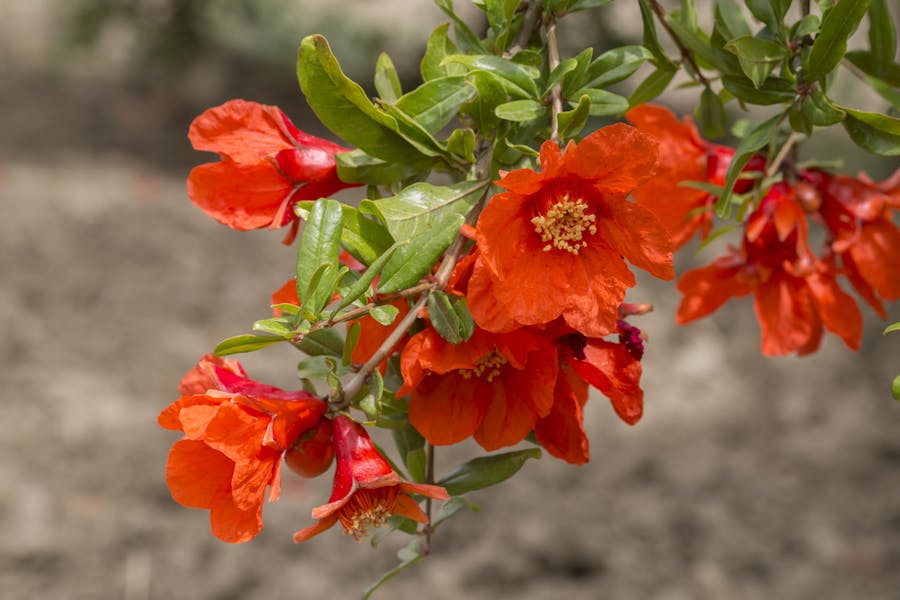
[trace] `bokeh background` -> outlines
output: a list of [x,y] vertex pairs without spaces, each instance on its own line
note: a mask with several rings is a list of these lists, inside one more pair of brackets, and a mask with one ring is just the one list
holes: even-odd
[[[299,39],[313,32],[325,33],[350,76],[368,85],[378,51],[387,50],[412,87],[427,34],[446,19],[428,0],[216,0],[3,0],[0,7],[0,384],[0,597],[7,599],[254,599],[352,598],[397,562],[394,553],[405,541],[388,537],[376,551],[332,531],[304,545],[293,545],[290,534],[309,523],[309,509],[328,497],[329,476],[310,482],[287,476],[281,502],[264,507],[265,529],[250,544],[228,546],[209,535],[207,513],[177,506],[164,484],[164,463],[174,435],[157,427],[156,414],[176,397],[180,377],[220,339],[240,333],[268,312],[268,295],[292,275],[293,253],[274,232],[239,233],[217,225],[189,203],[183,184],[190,167],[212,158],[192,151],[184,134],[193,116],[234,96],[279,105],[303,128],[322,135],[296,86],[293,61]],[[389,582],[376,598],[485,599],[900,598],[900,406],[889,397],[889,381],[900,369],[900,337],[881,337],[882,322],[867,308],[863,349],[853,354],[831,335],[811,358],[761,359],[759,335],[749,300],[731,303],[713,317],[683,329],[674,325],[675,286],[643,279],[631,298],[655,303],[657,311],[639,320],[651,337],[645,364],[646,415],[635,428],[618,421],[604,397],[594,397],[585,411],[593,460],[579,469],[548,458],[528,463],[519,476],[485,493],[471,494],[482,510],[454,517],[434,540],[433,557]],[[641,35],[637,3],[620,0],[594,14],[562,22],[567,48],[594,44],[598,52]],[[804,151],[883,178],[898,164],[862,155],[838,134],[823,136]],[[291,388],[295,354],[278,348],[242,359],[253,377]],[[446,469],[478,452],[466,445],[438,454],[438,469]],[[848,79],[835,88],[861,106],[881,108]],[[683,90],[666,98],[681,114],[692,111],[693,93]],[[689,249],[678,259],[681,269],[714,256],[711,249],[692,260]],[[477,31],[485,28],[478,11],[466,6],[463,14]]]

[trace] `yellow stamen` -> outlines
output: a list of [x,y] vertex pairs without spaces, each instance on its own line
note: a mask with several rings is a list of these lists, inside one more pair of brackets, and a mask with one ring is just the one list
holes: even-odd
[[385,524],[393,513],[399,491],[395,485],[378,488],[357,490],[348,502],[340,510],[338,514],[339,519],[347,535],[352,535],[356,541],[361,541],[367,536],[369,528],[377,528]]
[[479,359],[472,369],[462,369],[458,371],[464,379],[468,379],[473,376],[480,377],[484,377],[488,383],[492,382],[500,373],[500,368],[508,362],[506,358],[495,351]]
[[585,230],[593,235],[597,232],[595,215],[587,212],[588,204],[581,198],[570,200],[569,195],[565,194],[560,201],[551,206],[545,214],[536,216],[530,220],[543,242],[549,242],[542,248],[545,252],[555,248],[567,251],[575,255],[579,255],[580,249],[589,245],[583,238]]

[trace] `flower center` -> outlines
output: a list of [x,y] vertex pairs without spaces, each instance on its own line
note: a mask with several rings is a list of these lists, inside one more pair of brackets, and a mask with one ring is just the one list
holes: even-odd
[[472,369],[460,369],[459,372],[465,380],[473,376],[480,377],[484,377],[488,383],[492,382],[500,373],[500,368],[508,362],[506,358],[495,351],[479,359]]
[[385,524],[393,513],[398,494],[397,486],[386,486],[378,488],[357,490],[350,499],[339,511],[338,517],[347,535],[352,535],[357,542],[365,538],[370,528],[377,528]]
[[593,235],[597,232],[595,215],[587,211],[588,207],[587,203],[581,198],[571,199],[567,192],[559,201],[554,204],[542,215],[535,216],[531,220],[536,232],[546,244],[543,248],[545,252],[555,248],[567,251],[575,255],[579,255],[580,249],[589,245],[583,238],[585,230]]

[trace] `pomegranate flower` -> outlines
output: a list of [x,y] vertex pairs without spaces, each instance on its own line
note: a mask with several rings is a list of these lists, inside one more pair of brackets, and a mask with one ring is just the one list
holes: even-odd
[[[673,248],[677,249],[687,243],[699,230],[705,238],[712,228],[715,197],[705,191],[680,184],[686,181],[704,182],[724,187],[726,173],[735,151],[731,148],[711,143],[701,138],[692,120],[687,116],[680,122],[668,108],[645,103],[626,112],[626,118],[642,132],[652,136],[659,142],[659,164],[655,176],[638,188],[633,195],[638,204],[651,210],[662,222],[671,234]],[[743,172],[761,171],[764,167],[765,158],[754,154]],[[748,179],[738,179],[734,192],[741,193],[747,191],[754,183]]]
[[191,171],[187,184],[189,198],[206,213],[220,222],[238,230],[265,228],[276,229],[292,223],[286,242],[293,240],[298,221],[293,209],[294,203],[300,200],[317,200],[349,186],[338,179],[334,154],[351,150],[297,129],[286,115],[276,107],[237,99],[207,110],[192,122],[188,135],[195,149],[218,153],[223,160],[198,166]]
[[307,540],[340,522],[345,532],[359,541],[366,536],[370,528],[376,528],[384,524],[391,515],[399,515],[421,523],[428,523],[428,518],[410,494],[417,494],[440,500],[448,500],[449,496],[444,488],[433,485],[412,483],[402,479],[376,448],[363,427],[342,414],[334,418],[334,432],[333,445],[336,462],[336,467],[332,492],[329,502],[313,509],[311,517],[318,519],[318,523],[294,533],[294,541],[299,542]]
[[819,347],[824,328],[837,334],[852,349],[859,349],[862,325],[861,314],[853,298],[841,289],[836,280],[837,273],[833,259],[817,260],[808,247],[806,217],[790,186],[782,182],[774,185],[758,207],[748,218],[741,250],[732,249],[730,253],[707,266],[684,273],[677,284],[684,296],[676,314],[677,322],[684,324],[712,313],[733,297],[754,294],[756,312],[762,332],[762,354],[767,355],[784,355],[795,351],[800,355],[810,354]]
[[[269,501],[275,501],[280,493],[282,455],[303,432],[315,426],[325,413],[326,403],[303,391],[290,392],[248,379],[239,364],[219,366],[205,356],[198,371],[206,371],[217,388],[181,396],[160,414],[158,421],[163,428],[184,432],[184,438],[173,445],[167,462],[166,477],[173,498],[185,506],[210,510],[211,532],[224,542],[238,543],[252,539],[262,528],[262,508],[266,488],[270,487]],[[185,378],[197,384],[196,369]]]
[[571,327],[590,337],[600,337],[616,330],[617,310],[628,288],[636,282],[624,259],[658,277],[668,279],[674,278],[671,247],[667,230],[649,210],[628,200],[627,195],[652,176],[657,160],[657,142],[628,125],[616,124],[597,130],[578,144],[571,142],[563,152],[553,140],[543,143],[540,154],[541,173],[525,168],[506,173],[497,183],[508,191],[495,196],[480,215],[477,228],[478,260],[486,266],[494,288],[493,293],[506,315],[498,322],[473,313],[480,327],[500,332],[509,321],[527,325],[547,324],[561,315]]

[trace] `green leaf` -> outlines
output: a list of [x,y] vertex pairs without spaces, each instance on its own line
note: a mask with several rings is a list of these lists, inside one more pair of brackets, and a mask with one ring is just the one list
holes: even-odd
[[530,121],[547,116],[549,113],[549,108],[541,103],[534,100],[516,100],[499,105],[495,109],[496,116],[504,120],[516,122]]
[[538,98],[538,90],[535,80],[540,76],[540,72],[537,68],[520,64],[494,55],[471,55],[458,54],[445,57],[443,62],[447,64],[456,63],[461,64],[472,70],[479,70],[494,74],[503,80],[513,85],[507,87],[507,91],[519,91],[518,96],[526,98]]
[[434,328],[441,337],[453,344],[457,344],[463,341],[462,328],[462,324],[459,316],[456,312],[447,294],[439,290],[435,290],[429,295],[427,303],[429,320]]
[[489,181],[467,181],[445,186],[438,186],[427,183],[416,183],[406,188],[395,196],[376,200],[365,200],[360,203],[360,210],[365,213],[377,215],[386,225],[389,232],[396,241],[408,240],[430,230],[434,226],[442,222],[450,215],[464,215],[476,204]]
[[727,118],[724,105],[720,97],[709,88],[704,88],[698,105],[696,114],[702,135],[706,138],[717,138],[723,136],[726,132]]
[[457,54],[459,50],[447,35],[449,23],[445,23],[437,27],[432,33],[428,41],[426,51],[420,63],[420,69],[423,80],[426,81],[451,75],[459,75],[465,72],[465,68],[457,65],[443,65],[443,59],[448,55]]
[[689,29],[670,13],[664,19],[683,44],[693,53],[695,59],[699,59],[725,74],[731,74],[740,70],[740,66],[736,58],[726,53],[717,50],[711,46],[708,38],[701,31]]
[[394,65],[390,58],[386,53],[382,52],[379,56],[376,63],[374,83],[377,91],[381,98],[389,102],[394,102],[403,94],[401,85],[398,74]]
[[466,128],[464,129],[455,129],[447,140],[447,150],[463,158],[472,164],[477,160],[474,153],[476,142],[476,137],[475,133],[472,129]]
[[[576,106],[571,110],[561,112],[558,116],[559,136],[564,139],[573,137],[579,133],[586,123],[589,115],[590,117],[591,101],[590,95],[586,94],[582,94]],[[627,109],[627,99],[626,101],[626,111]]]
[[832,104],[818,86],[814,86],[804,100],[802,107],[803,114],[812,125],[825,127],[841,122],[845,118],[846,112]]
[[888,326],[883,330],[882,335],[885,335],[892,332],[896,331],[900,331],[900,322],[896,322]]
[[605,90],[587,88],[582,90],[581,95],[589,97],[590,103],[589,114],[592,116],[599,116],[621,114],[628,110],[629,106],[629,99]]
[[814,35],[819,33],[821,29],[821,23],[819,17],[813,14],[808,14],[795,24],[792,33],[792,38],[799,39],[808,36]]
[[792,0],[746,0],[747,7],[757,19],[766,24],[766,25],[772,33],[780,31],[783,17]]
[[338,332],[331,328],[324,328],[312,332],[304,336],[300,342],[296,345],[301,351],[310,356],[329,356],[338,357],[342,356],[344,345],[344,340]]
[[736,55],[744,73],[753,83],[756,88],[760,87],[778,64],[782,62],[787,55],[787,50],[779,43],[765,39],[743,36],[730,41],[723,47],[728,51]]
[[475,512],[480,510],[480,506],[462,496],[456,496],[445,502],[437,512],[432,522],[432,528],[436,528],[441,523],[458,513],[461,509],[466,508]]
[[796,89],[788,80],[776,77],[768,77],[761,87],[757,88],[755,84],[746,77],[726,76],[722,78],[723,87],[740,100],[751,104],[768,105],[792,102],[797,95]]
[[485,0],[485,8],[489,25],[496,39],[496,48],[501,51],[506,50],[511,24],[519,3],[518,0]]
[[361,329],[359,321],[355,321],[347,328],[346,339],[344,345],[342,356],[342,365],[346,367],[350,365],[352,361],[351,356],[359,340]]
[[842,1],[835,5],[824,15],[820,34],[816,37],[804,65],[805,79],[808,84],[822,79],[836,68],[846,52],[848,38],[854,33],[866,11],[868,0],[855,0],[851,1]]
[[465,219],[462,214],[450,214],[443,220],[416,236],[409,239],[409,243],[397,250],[385,266],[378,287],[378,292],[384,294],[395,293],[412,286],[429,273],[433,265],[452,242]]
[[643,46],[647,48],[653,55],[656,59],[657,65],[659,69],[676,70],[674,65],[660,45],[655,26],[655,19],[647,0],[639,0],[639,5],[641,13],[643,28]]
[[414,564],[425,557],[421,552],[421,539],[413,539],[407,547],[408,551],[401,560],[400,564],[395,567],[386,573],[374,583],[367,588],[362,596],[362,600],[368,600],[377,589],[396,575]]
[[727,41],[744,36],[748,36],[753,33],[747,23],[739,4],[734,0],[716,0],[714,18],[716,27]]
[[657,68],[654,72],[649,75],[634,91],[628,99],[629,106],[633,107],[651,101],[662,93],[667,87],[678,70],[671,68]]
[[[330,269],[336,272],[339,268],[339,259],[343,209],[338,201],[331,199],[319,199],[312,207],[303,228],[299,242],[296,273],[298,296],[302,306],[318,304],[321,300],[320,296],[333,294],[333,290],[325,290],[320,286],[313,287],[313,277],[323,264],[330,263]],[[332,278],[321,274],[322,279],[327,281]]]
[[746,164],[755,153],[770,143],[778,129],[779,124],[783,118],[783,114],[779,114],[765,121],[757,124],[750,129],[740,142],[726,172],[725,187],[715,206],[716,214],[722,218],[727,218],[731,209],[730,196],[736,182]]
[[542,97],[546,97],[551,94],[553,87],[562,80],[569,73],[576,70],[579,64],[577,58],[567,58],[559,63],[548,76]]
[[294,333],[294,329],[292,319],[287,319],[283,317],[275,317],[273,318],[259,320],[255,322],[252,329],[260,332],[283,337],[287,339],[293,337]]
[[869,40],[871,52],[874,60],[874,65],[877,75],[882,75],[887,72],[893,63],[896,52],[896,32],[894,24],[894,19],[888,8],[885,0],[869,0]]
[[853,141],[859,146],[873,153],[885,156],[900,156],[900,119],[877,113],[861,111],[842,106],[841,109],[845,110],[847,114],[842,124]]
[[468,75],[468,79],[477,88],[477,97],[471,102],[463,107],[464,111],[471,117],[477,130],[485,137],[492,138],[495,134],[500,122],[499,118],[495,115],[494,110],[497,106],[507,101],[507,95],[506,91],[498,78],[491,74],[483,71],[474,71]]
[[406,424],[404,427],[398,428],[392,430],[392,435],[399,454],[403,463],[406,467],[412,479],[417,482],[423,482],[425,478],[426,466],[425,439],[412,425]]
[[390,304],[386,304],[373,307],[369,314],[377,322],[384,326],[388,326],[392,324],[399,312],[398,308]]
[[423,157],[398,132],[399,127],[395,119],[374,106],[362,88],[343,73],[325,38],[320,35],[311,35],[302,41],[298,54],[297,73],[301,88],[311,108],[322,123],[336,134],[374,157],[388,161],[401,162],[422,161]]
[[809,120],[799,104],[794,104],[789,107],[788,116],[788,121],[792,130],[807,136],[811,135],[813,131],[813,125]]
[[395,243],[371,264],[351,287],[337,305],[332,314],[332,318],[336,315],[338,311],[351,304],[356,300],[367,293],[371,284],[374,279],[383,269],[393,255],[393,253],[408,242],[403,241]]
[[441,479],[437,484],[444,487],[451,496],[457,496],[468,492],[485,488],[502,482],[516,474],[529,458],[538,459],[542,456],[541,450],[535,447],[529,449],[475,458],[461,465],[449,475]]
[[341,245],[355,258],[365,265],[370,265],[386,252],[394,242],[388,230],[380,223],[362,214],[354,207],[342,204],[343,222],[341,233]]
[[845,58],[858,68],[868,75],[882,79],[883,81],[896,88],[900,88],[900,65],[895,64],[891,64],[884,73],[879,74],[878,69],[877,60],[871,52],[867,51],[851,51],[846,54]]
[[456,39],[463,51],[473,54],[479,53],[484,54],[487,50],[482,44],[479,38],[457,14],[455,13],[452,0],[434,0],[436,5],[439,7],[450,17],[454,24],[454,30]]
[[900,374],[893,379],[891,386],[891,394],[895,400],[900,401]]
[[626,79],[641,67],[645,62],[653,57],[653,52],[641,46],[631,45],[613,49],[602,54],[590,64],[585,74],[587,81],[582,88],[601,88]]
[[571,0],[566,9],[567,12],[572,12],[605,6],[611,2],[611,0]]
[[477,93],[475,87],[462,76],[449,76],[430,80],[398,99],[396,103],[397,107],[414,119],[426,130],[434,135],[456,117],[461,106],[475,97]]
[[462,341],[468,341],[474,333],[476,325],[472,316],[467,306],[467,302],[464,296],[450,295],[450,301],[451,305],[456,314],[459,319],[459,331]]
[[223,356],[240,353],[248,352],[252,352],[273,344],[286,341],[284,337],[266,336],[261,336],[248,334],[244,334],[228,338],[222,341],[215,347],[214,352],[215,356]]
[[362,183],[372,185],[388,185],[411,178],[422,172],[425,167],[420,163],[406,163],[386,162],[366,154],[363,150],[356,149],[352,151],[335,154],[338,175],[341,180],[348,183]]

